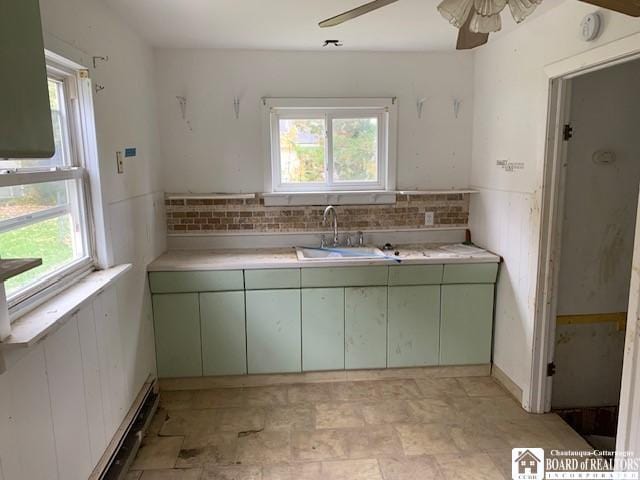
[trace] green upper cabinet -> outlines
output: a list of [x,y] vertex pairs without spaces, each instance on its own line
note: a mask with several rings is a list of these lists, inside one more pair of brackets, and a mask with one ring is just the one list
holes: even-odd
[[387,287],[365,287],[361,288],[345,288],[345,369],[383,368],[387,367]]
[[246,311],[248,366],[248,373],[273,373],[300,372],[302,368],[301,363],[301,291],[297,289],[285,289],[281,290],[258,290],[246,292]]
[[345,293],[343,288],[302,289],[302,343],[303,371],[340,370],[345,368],[344,355],[345,348],[344,337]]
[[201,337],[199,303],[198,294],[168,294],[168,295],[153,295],[153,305],[158,375],[161,378],[202,376]]
[[424,286],[411,286],[389,287],[389,300],[388,314],[389,318],[388,339],[388,367],[429,366],[438,364],[439,358],[440,302],[440,285],[426,285]]
[[243,291],[235,291],[233,292],[216,292],[200,294],[200,309],[203,365],[203,372],[204,376],[247,374],[246,359],[245,304],[245,296]]
[[491,360],[493,315],[494,289],[494,284],[474,284],[470,285],[443,285],[441,299],[442,304],[441,321],[440,365],[488,364]]
[[0,93],[0,158],[48,158],[54,156],[55,148],[47,81],[42,30],[38,0],[15,0],[2,2],[0,10],[0,62],[3,72]]

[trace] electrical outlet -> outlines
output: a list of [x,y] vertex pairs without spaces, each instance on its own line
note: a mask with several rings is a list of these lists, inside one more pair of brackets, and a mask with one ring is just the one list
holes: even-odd
[[123,153],[120,151],[116,152],[117,169],[117,173],[119,174],[123,174],[124,172],[124,164]]
[[434,226],[435,221],[434,216],[434,212],[425,212],[425,226]]

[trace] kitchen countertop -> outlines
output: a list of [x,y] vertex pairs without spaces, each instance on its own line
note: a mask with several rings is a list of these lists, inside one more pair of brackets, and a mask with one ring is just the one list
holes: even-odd
[[166,271],[229,270],[281,268],[307,268],[376,265],[433,264],[474,263],[497,263],[501,260],[499,256],[477,247],[458,244],[427,244],[425,245],[399,245],[395,247],[401,254],[396,257],[400,262],[390,259],[364,259],[305,261],[298,260],[295,248],[265,249],[211,250],[176,250],[166,252],[147,267],[149,272]]

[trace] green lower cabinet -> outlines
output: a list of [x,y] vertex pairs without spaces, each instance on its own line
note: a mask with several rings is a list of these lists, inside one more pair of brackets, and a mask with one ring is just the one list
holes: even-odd
[[200,309],[201,323],[203,374],[207,376],[247,374],[246,357],[245,298],[244,291],[236,291],[234,292],[216,292],[200,294]]
[[302,290],[302,352],[303,358],[302,365],[303,371],[342,370],[345,366],[344,352],[345,348],[344,335],[345,295],[344,288],[316,288]]
[[202,376],[202,366],[199,303],[198,293],[188,294],[171,294],[153,295],[154,320],[158,376],[162,378]]
[[441,297],[442,306],[441,319],[440,365],[488,364],[491,360],[494,289],[494,284],[476,284],[474,285],[443,285]]
[[387,367],[387,287],[365,287],[361,288],[345,288],[345,369],[383,368]]
[[388,299],[389,303],[388,312],[389,317],[388,338],[388,367],[404,367],[437,365],[439,361],[440,305],[440,285],[430,285],[428,286],[411,286],[389,287]]
[[301,363],[301,291],[297,289],[246,291],[247,359],[249,374],[272,373],[300,372],[302,368]]

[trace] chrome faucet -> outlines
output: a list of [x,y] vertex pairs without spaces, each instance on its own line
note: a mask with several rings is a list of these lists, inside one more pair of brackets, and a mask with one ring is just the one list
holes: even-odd
[[322,225],[326,227],[329,214],[332,213],[333,215],[333,247],[337,247],[339,243],[338,238],[338,218],[336,210],[334,206],[330,205],[324,210]]

